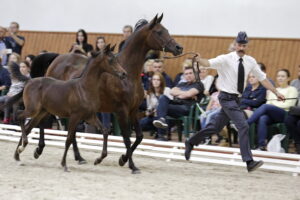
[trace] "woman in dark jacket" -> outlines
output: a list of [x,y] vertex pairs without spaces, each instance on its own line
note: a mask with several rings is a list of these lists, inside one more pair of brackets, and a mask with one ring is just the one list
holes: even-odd
[[87,43],[88,39],[87,33],[83,29],[79,29],[77,33],[76,34],[76,43],[74,43],[70,51],[76,53],[82,53],[88,56],[90,56],[90,52],[93,50],[93,46]]

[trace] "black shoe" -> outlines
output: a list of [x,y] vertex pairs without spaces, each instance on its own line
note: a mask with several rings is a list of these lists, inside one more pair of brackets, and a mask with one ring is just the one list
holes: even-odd
[[189,160],[190,158],[191,152],[193,148],[193,146],[187,139],[185,142],[185,156],[186,160]]
[[153,121],[153,125],[157,128],[167,129],[168,128],[168,124],[167,124],[165,119],[163,118],[161,118]]
[[247,163],[247,168],[248,172],[251,172],[255,170],[264,164],[264,162],[262,161],[256,161],[252,160],[248,165]]

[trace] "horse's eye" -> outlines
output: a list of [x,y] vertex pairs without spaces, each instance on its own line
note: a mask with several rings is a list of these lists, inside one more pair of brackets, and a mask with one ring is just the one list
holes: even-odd
[[162,31],[157,31],[158,36],[159,35],[162,35]]

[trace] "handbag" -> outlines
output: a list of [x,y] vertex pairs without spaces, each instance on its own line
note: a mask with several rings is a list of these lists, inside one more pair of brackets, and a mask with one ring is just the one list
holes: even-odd
[[290,115],[299,116],[300,118],[300,106],[293,106],[291,107],[290,108],[289,113]]

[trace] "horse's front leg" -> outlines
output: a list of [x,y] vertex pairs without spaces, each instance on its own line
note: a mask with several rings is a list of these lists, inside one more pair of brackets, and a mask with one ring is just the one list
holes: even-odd
[[[131,149],[132,155],[133,153],[136,148],[141,142],[143,138],[143,133],[137,116],[132,120],[133,122],[134,127],[136,134],[136,139],[131,147]],[[129,157],[129,167],[132,171],[132,172],[136,174],[136,173],[140,173],[140,171],[135,165],[133,161],[132,157],[133,156]]]
[[76,129],[76,127],[80,120],[77,116],[71,116],[70,119],[70,121],[68,129],[68,133],[65,145],[65,149],[61,163],[61,164],[64,168],[64,171],[67,172],[68,172],[68,168],[66,164],[66,158],[68,150],[75,137]]

